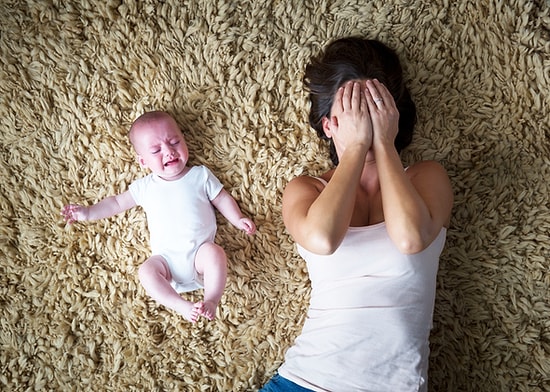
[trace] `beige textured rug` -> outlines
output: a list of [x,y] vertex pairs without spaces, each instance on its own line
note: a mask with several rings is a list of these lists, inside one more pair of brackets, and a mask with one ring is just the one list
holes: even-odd
[[[550,185],[550,5],[543,1],[346,1],[128,0],[36,1],[2,0],[0,4],[0,390],[13,391],[255,391],[273,374],[303,323],[309,295],[307,274],[281,221],[281,194],[288,180],[302,173],[316,174],[328,167],[327,151],[306,124],[307,102],[300,78],[308,58],[335,37],[358,35],[380,39],[399,51],[420,114],[413,145],[402,154],[406,164],[418,159],[437,159],[447,167],[457,197],[451,227],[440,267],[432,343],[430,391],[550,391]],[[138,282],[136,270],[149,252],[143,211],[137,209],[109,220],[65,227],[58,212],[67,201],[90,203],[126,188],[132,180],[145,174],[136,163],[125,134],[131,122],[144,111],[153,109],[172,111],[187,135],[193,164],[207,164],[257,224],[260,232],[251,239],[220,219],[218,238],[230,258],[229,282],[215,321],[192,325],[148,299]]]

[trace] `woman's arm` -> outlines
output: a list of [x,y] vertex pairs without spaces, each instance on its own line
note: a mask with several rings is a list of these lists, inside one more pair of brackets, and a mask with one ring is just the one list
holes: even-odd
[[297,243],[312,252],[319,254],[331,254],[338,248],[349,227],[354,208],[357,189],[367,153],[372,143],[372,130],[368,116],[368,110],[360,84],[351,82],[338,90],[333,107],[331,120],[326,119],[325,130],[328,136],[333,138],[340,156],[339,163],[326,187],[317,180],[310,177],[300,177],[293,180],[287,185],[283,195],[283,217],[286,228]]
[[[398,154],[394,146],[394,142],[397,132],[399,115],[392,97],[388,90],[382,84],[375,80],[366,82],[367,90],[366,94],[373,125],[373,147],[378,169],[385,221],[390,237],[402,253],[417,253],[426,248],[435,238],[443,226],[448,226],[453,202],[453,196],[450,181],[443,167],[439,164],[432,161],[419,163],[411,167],[405,172]],[[382,97],[382,101],[377,100]]]
[[340,162],[326,187],[317,179],[310,177],[299,177],[291,181],[284,190],[282,210],[283,218],[286,228],[296,242],[313,253],[322,254],[332,254],[340,245],[349,227],[355,203],[356,192],[360,177],[361,169],[365,154],[358,151],[347,151]]
[[412,254],[424,250],[435,238],[439,233],[442,227],[448,227],[453,203],[453,195],[450,181],[443,167],[435,161],[427,161],[418,163],[412,166],[405,173],[400,161],[398,162],[391,151],[384,150],[382,153],[379,149],[377,156],[377,160],[384,213],[387,229],[390,237],[402,253]]

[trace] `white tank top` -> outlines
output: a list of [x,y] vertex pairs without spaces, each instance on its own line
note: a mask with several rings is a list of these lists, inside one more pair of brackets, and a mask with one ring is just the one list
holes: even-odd
[[282,376],[304,387],[317,391],[427,391],[427,374],[429,354],[429,335],[432,324],[438,262],[445,242],[446,232],[444,227],[430,246],[418,254],[408,255],[400,253],[391,240],[383,223],[362,227],[350,227],[341,245],[334,254],[326,256],[313,254],[298,245],[298,251],[307,263],[312,290],[309,310],[302,332],[285,355],[285,361],[278,371]]

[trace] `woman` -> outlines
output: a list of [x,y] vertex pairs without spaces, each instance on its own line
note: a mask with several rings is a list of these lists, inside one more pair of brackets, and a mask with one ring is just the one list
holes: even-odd
[[334,168],[318,178],[306,176],[293,179],[286,188],[283,197],[283,220],[307,265],[312,287],[310,305],[303,330],[285,356],[285,360],[278,373],[261,391],[427,391],[427,371],[429,355],[429,334],[432,320],[438,262],[449,224],[453,198],[449,177],[441,165],[432,161],[420,162],[404,169],[398,153],[411,142],[416,115],[415,106],[403,81],[400,63],[395,53],[380,42],[351,37],[334,41],[307,66],[304,80],[310,92],[310,123],[321,138],[329,140]]

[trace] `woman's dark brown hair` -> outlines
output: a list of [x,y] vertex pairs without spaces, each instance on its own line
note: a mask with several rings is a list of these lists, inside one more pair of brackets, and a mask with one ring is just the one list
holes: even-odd
[[[377,79],[387,87],[394,99],[400,115],[399,120],[399,129],[395,141],[395,146],[398,152],[408,146],[412,140],[413,129],[416,121],[416,107],[403,81],[402,69],[397,54],[391,49],[379,41],[365,39],[357,37],[340,38],[329,44],[321,54],[311,59],[305,70],[304,81],[306,87],[309,91],[311,105],[309,117],[310,125],[316,130],[319,137],[323,139],[328,139],[323,131],[322,118],[330,116],[334,96],[338,88],[348,81],[362,79]],[[330,138],[330,157],[334,164],[338,165],[338,159],[333,141]]]

